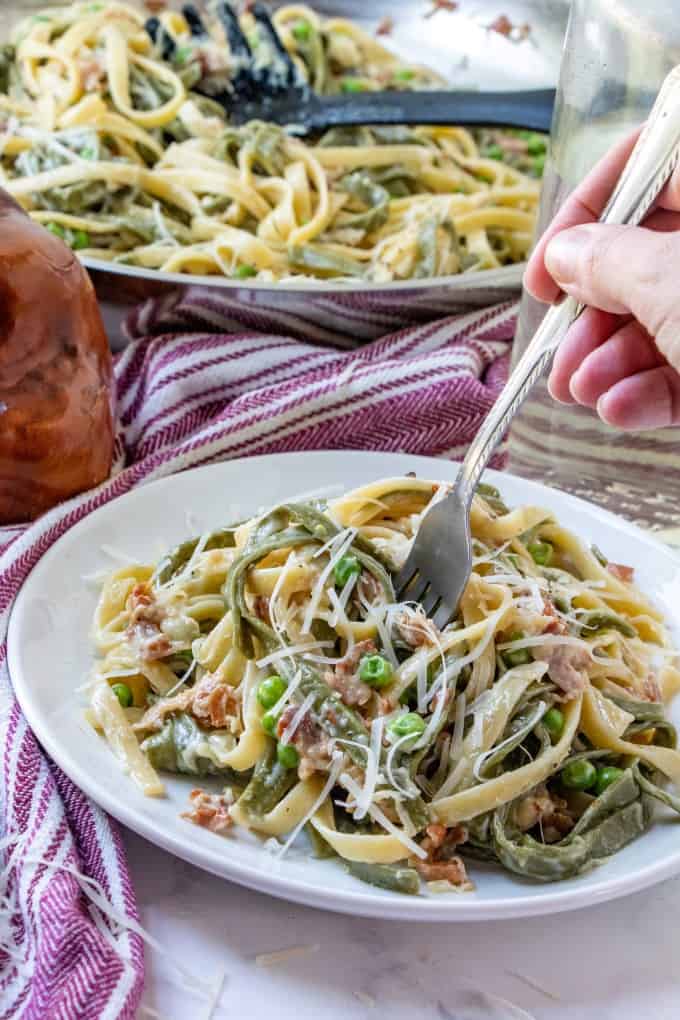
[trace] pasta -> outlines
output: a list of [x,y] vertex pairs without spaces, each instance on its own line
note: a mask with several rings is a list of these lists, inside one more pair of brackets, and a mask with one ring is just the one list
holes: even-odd
[[[233,128],[223,106],[205,93],[224,92],[240,69],[216,23],[210,37],[194,37],[182,15],[168,11],[160,16],[164,31],[175,41],[172,53],[165,56],[145,31],[143,14],[126,3],[102,2],[51,8],[20,23],[10,45],[0,50],[0,184],[36,219],[84,256],[174,273],[220,275],[271,282],[296,278],[383,282],[474,272],[524,260],[532,240],[545,149],[545,137],[526,131],[467,130],[461,127],[371,127],[332,129],[306,144],[290,131],[259,121]],[[273,19],[302,79],[321,93],[389,88],[414,89],[441,86],[441,79],[419,64],[405,64],[349,20],[321,18],[307,6],[289,5],[279,9]],[[241,18],[258,62],[270,56],[250,13]]]
[[631,570],[590,549],[546,511],[532,506],[509,510],[495,488],[481,484],[472,507],[473,570],[454,620],[440,632],[416,602],[396,600],[391,576],[401,567],[427,508],[448,490],[444,483],[407,477],[382,480],[327,502],[282,503],[252,519],[187,540],[155,564],[122,566],[105,580],[93,622],[97,656],[90,687],[90,717],[134,780],[147,795],[163,795],[159,772],[186,774],[197,780],[185,818],[220,834],[240,825],[275,841],[283,854],[304,828],[316,854],[341,859],[356,878],[409,894],[419,892],[421,879],[447,889],[471,889],[465,860],[480,858],[539,882],[566,878],[592,867],[641,834],[650,823],[654,798],[680,810],[680,799],[663,788],[666,781],[680,786],[680,752],[665,707],[680,687],[680,668],[658,611],[634,585]]

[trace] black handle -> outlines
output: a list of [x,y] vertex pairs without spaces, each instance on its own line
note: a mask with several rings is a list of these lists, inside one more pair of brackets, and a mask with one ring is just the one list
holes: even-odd
[[555,89],[491,92],[463,92],[459,91],[355,93],[332,96],[311,96],[308,108],[299,110],[300,120],[308,131],[340,126],[371,125],[467,125],[471,126],[494,125],[518,127],[545,132],[550,130],[555,97]]

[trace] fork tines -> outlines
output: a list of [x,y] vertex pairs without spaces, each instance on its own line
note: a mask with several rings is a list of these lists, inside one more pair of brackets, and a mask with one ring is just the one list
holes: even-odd
[[196,38],[205,37],[208,35],[206,27],[198,11],[194,5],[190,4],[184,4],[181,9],[182,14],[189,28],[191,35]]
[[232,79],[232,86],[235,97],[243,99],[253,99],[262,96],[274,96],[286,91],[297,82],[297,70],[266,10],[260,2],[253,5],[252,12],[264,37],[268,41],[280,67],[264,64],[260,65],[254,60],[251,47],[241,27],[237,16],[231,4],[221,1],[217,6],[217,15],[224,29],[232,54],[241,60],[242,64]]

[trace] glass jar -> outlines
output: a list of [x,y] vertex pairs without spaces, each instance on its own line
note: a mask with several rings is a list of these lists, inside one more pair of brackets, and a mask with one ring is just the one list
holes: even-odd
[[[676,2],[667,0],[574,0],[565,42],[549,158],[547,162],[537,232],[539,237],[573,188],[612,145],[644,120],[667,72],[680,61],[680,21]],[[535,387],[512,427],[509,444],[510,470],[582,496],[649,527],[664,529],[680,527],[680,428],[635,434],[619,432],[601,422],[591,409],[557,404],[550,397],[544,380]],[[517,361],[546,311],[546,307],[524,294],[512,360]]]

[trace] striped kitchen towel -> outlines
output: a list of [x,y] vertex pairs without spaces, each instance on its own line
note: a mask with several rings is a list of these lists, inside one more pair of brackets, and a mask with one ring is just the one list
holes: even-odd
[[144,983],[143,949],[133,891],[117,830],[104,813],[87,799],[42,751],[13,699],[6,663],[5,635],[13,597],[36,562],[65,531],[102,504],[146,481],[215,460],[270,452],[335,448],[398,451],[454,458],[462,455],[503,384],[516,310],[509,304],[406,329],[362,345],[360,328],[355,339],[324,334],[319,326],[267,319],[267,334],[222,316],[219,308],[166,309],[158,305],[143,307],[130,322],[130,334],[136,336],[116,360],[119,427],[117,463],[109,481],[55,509],[31,526],[0,529],[0,728],[3,750],[0,802],[0,1020],[95,1020],[134,1017]]

